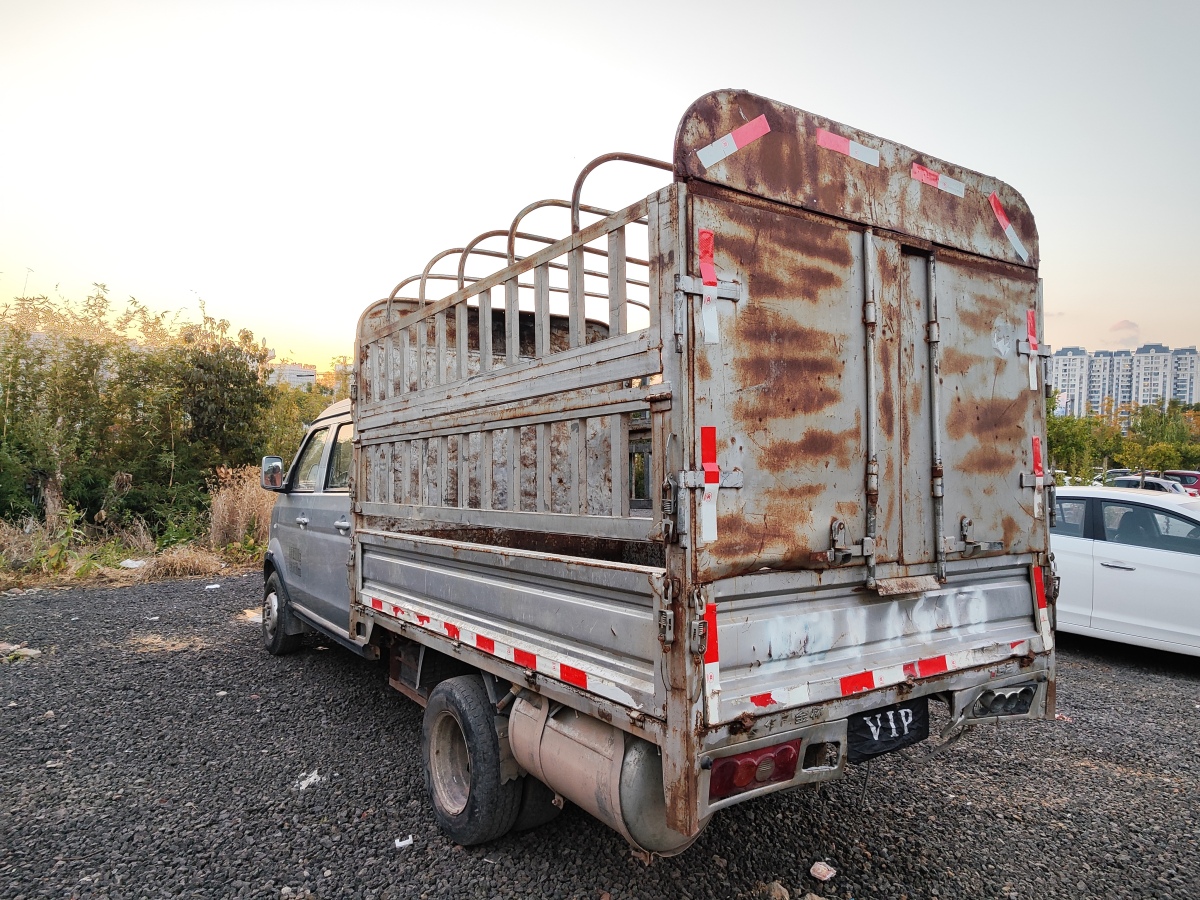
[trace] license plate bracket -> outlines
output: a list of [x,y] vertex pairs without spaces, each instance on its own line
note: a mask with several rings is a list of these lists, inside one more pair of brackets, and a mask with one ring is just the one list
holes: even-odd
[[919,743],[927,738],[929,733],[928,697],[918,697],[888,706],[854,714],[847,720],[848,744],[847,750],[849,763],[860,762]]

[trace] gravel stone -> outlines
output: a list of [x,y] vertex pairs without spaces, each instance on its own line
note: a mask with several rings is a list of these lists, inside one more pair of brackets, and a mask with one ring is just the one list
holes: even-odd
[[[113,588],[9,593],[0,600],[0,641],[41,650],[41,655],[0,667],[0,897],[389,898],[763,898],[775,884],[793,897],[917,898],[1200,898],[1200,775],[1194,729],[1200,718],[1200,674],[1195,659],[1060,635],[1057,721],[976,728],[945,752],[934,740],[852,769],[847,778],[820,789],[781,793],[720,813],[689,852],[646,867],[631,857],[621,838],[572,806],[550,825],[475,848],[456,847],[437,830],[423,792],[419,749],[421,709],[388,687],[383,666],[314,640],[293,656],[271,657],[261,647],[256,611],[263,581],[253,573],[208,591],[201,580]],[[816,860],[837,868],[837,878],[823,885],[808,874]],[[412,834],[413,844],[397,851],[395,842]]]

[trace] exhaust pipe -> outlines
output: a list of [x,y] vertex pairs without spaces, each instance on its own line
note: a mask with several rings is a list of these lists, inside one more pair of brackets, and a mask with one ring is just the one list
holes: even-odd
[[656,746],[597,719],[551,703],[547,698],[525,691],[514,701],[509,720],[509,741],[514,757],[523,769],[621,834],[648,863],[650,856],[673,856],[685,850],[698,838],[708,820],[693,835],[682,835],[667,826],[661,756]]

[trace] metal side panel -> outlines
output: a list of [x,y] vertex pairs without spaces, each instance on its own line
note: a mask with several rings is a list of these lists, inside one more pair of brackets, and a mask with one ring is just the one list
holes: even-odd
[[464,643],[529,670],[658,718],[664,715],[665,696],[657,671],[661,648],[658,641],[657,612],[662,600],[663,570],[650,567],[569,559],[549,554],[372,531],[359,532],[361,585],[357,600],[374,615],[403,621],[410,636],[420,639],[412,629],[423,629]]
[[952,575],[943,587],[885,598],[850,581],[818,587],[799,593],[789,577],[770,573],[715,582],[721,721],[730,721],[743,714],[761,715],[791,707],[823,702],[1044,651],[1037,621],[1028,561],[1006,556],[987,570],[976,565]]

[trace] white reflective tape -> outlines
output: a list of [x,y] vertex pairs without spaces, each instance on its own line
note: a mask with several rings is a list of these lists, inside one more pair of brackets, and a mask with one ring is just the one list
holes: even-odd
[[876,688],[900,683],[906,681],[906,675],[904,671],[904,666],[900,665],[888,667],[873,670],[873,675]]
[[719,677],[719,663],[711,662],[704,665],[707,722],[711,725],[716,724],[720,719],[719,710],[720,682]]
[[1037,356],[1031,356],[1029,363],[1029,385],[1030,389],[1036,391],[1038,388],[1038,373]]
[[705,344],[719,344],[719,338],[717,308],[717,298],[718,286],[703,285],[702,304],[702,318]]
[[701,503],[700,518],[701,533],[700,537],[701,543],[711,543],[717,541],[717,494],[718,484],[706,485],[703,491]]
[[727,134],[707,146],[697,150],[697,155],[702,165],[707,169],[734,153],[738,148],[732,134]]
[[880,166],[880,154],[878,150],[866,147],[853,141],[849,141],[849,156],[860,161],[876,167]]
[[1015,250],[1023,262],[1027,262],[1029,257],[1028,252],[1020,240],[1011,224],[1009,224],[1005,227],[1004,232]]

